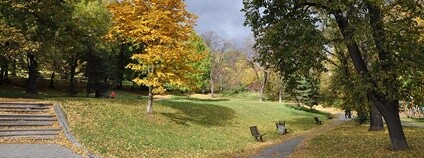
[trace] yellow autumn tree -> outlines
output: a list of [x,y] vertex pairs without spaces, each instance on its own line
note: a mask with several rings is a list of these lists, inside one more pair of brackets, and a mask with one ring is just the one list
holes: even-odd
[[153,95],[164,92],[165,91],[164,84],[174,85],[177,87],[184,85],[191,85],[192,80],[188,74],[196,72],[191,63],[202,60],[202,55],[195,52],[195,50],[189,43],[195,21],[196,16],[190,13],[186,9],[186,5],[183,0],[124,0],[108,6],[113,15],[114,23],[109,34],[111,36],[125,37],[136,43],[144,45],[144,50],[133,55],[132,59],[137,62],[128,65],[128,67],[143,75],[140,77],[133,79],[134,82],[148,86],[149,90],[147,111],[150,115],[153,110],[152,106],[153,102]]

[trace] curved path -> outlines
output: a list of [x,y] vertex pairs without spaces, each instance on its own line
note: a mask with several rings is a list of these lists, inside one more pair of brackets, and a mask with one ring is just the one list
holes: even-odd
[[324,124],[310,130],[305,133],[302,134],[280,144],[277,144],[269,147],[265,149],[261,152],[254,156],[252,157],[255,158],[283,158],[289,156],[298,145],[304,141],[314,138],[316,136],[321,133],[329,131],[333,129],[344,122],[348,121],[351,119],[346,119],[344,118],[344,114],[340,114],[340,116],[335,119],[333,119]]

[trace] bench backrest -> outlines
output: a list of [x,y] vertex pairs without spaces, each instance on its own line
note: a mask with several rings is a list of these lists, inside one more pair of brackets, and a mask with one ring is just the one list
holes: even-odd
[[316,122],[320,122],[320,120],[316,117],[314,117],[314,118]]
[[250,126],[250,131],[253,136],[257,136],[261,134],[259,132],[257,126]]

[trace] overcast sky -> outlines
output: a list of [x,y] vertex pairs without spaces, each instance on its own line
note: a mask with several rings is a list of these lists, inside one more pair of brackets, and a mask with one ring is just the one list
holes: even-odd
[[198,15],[196,31],[200,34],[209,31],[214,31],[224,38],[228,40],[234,40],[238,46],[242,46],[243,41],[250,35],[250,28],[243,26],[244,18],[244,14],[239,11],[243,8],[242,0],[187,0],[185,1],[188,6],[188,10],[194,14]]

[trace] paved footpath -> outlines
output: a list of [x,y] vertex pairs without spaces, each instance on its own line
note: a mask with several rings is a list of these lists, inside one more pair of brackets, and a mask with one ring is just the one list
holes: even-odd
[[62,146],[55,144],[0,144],[0,158],[82,158],[82,156],[76,154],[71,150]]
[[[351,119],[346,119],[345,120],[344,115],[339,115],[341,116],[337,118],[329,121],[330,122],[326,124],[324,123],[323,125],[309,131],[304,134],[298,136],[286,141],[281,143],[282,144],[277,144],[269,147],[265,149],[261,152],[254,156],[252,157],[255,158],[284,158],[290,155],[298,145],[307,139],[310,139],[317,135],[318,132],[314,132],[318,130],[319,132],[328,131],[334,128],[342,123],[346,121],[349,121]],[[331,126],[331,128],[327,127]]]

